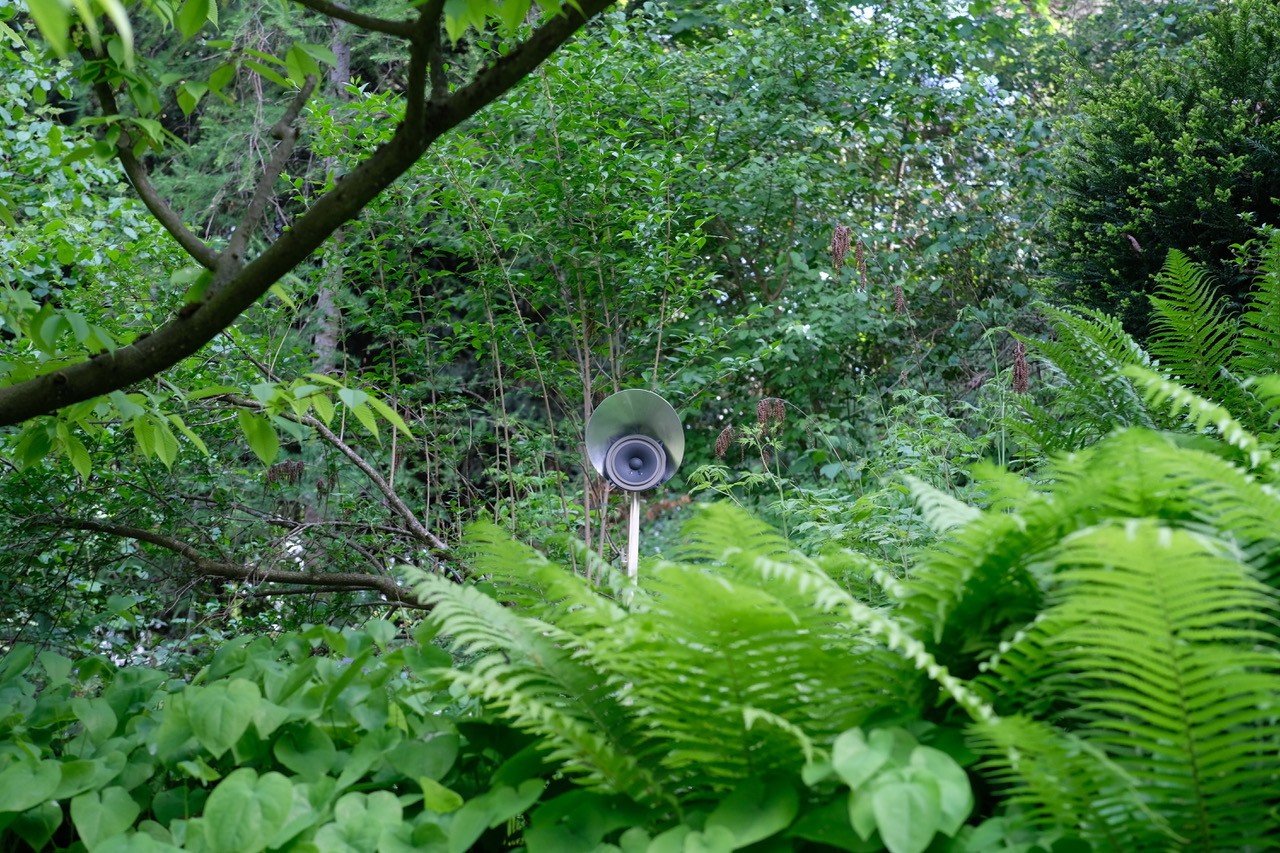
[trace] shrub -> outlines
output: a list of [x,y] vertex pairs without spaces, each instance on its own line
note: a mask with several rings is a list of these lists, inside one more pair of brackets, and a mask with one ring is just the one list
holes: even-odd
[[[1073,140],[1059,159],[1063,190],[1050,222],[1060,248],[1055,267],[1069,298],[1120,315],[1128,329],[1141,338],[1146,335],[1149,311],[1146,295],[1170,248],[1183,249],[1192,260],[1228,273],[1234,245],[1250,240],[1257,225],[1275,223],[1280,210],[1280,6],[1252,0],[1228,7],[1205,21],[1206,35],[1176,53],[1151,55],[1113,82],[1086,93]],[[1247,272],[1231,277],[1228,294],[1238,303],[1252,281]]]

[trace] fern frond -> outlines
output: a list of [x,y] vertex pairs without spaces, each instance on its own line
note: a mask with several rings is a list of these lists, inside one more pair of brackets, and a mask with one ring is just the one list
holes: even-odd
[[1232,390],[1221,378],[1221,371],[1228,366],[1234,353],[1237,334],[1236,322],[1228,313],[1213,284],[1208,270],[1194,263],[1182,252],[1172,248],[1161,271],[1155,278],[1157,293],[1149,297],[1154,310],[1152,320],[1154,332],[1150,340],[1151,353],[1158,359],[1163,373],[1214,399],[1228,401]]
[[1089,527],[1065,539],[1052,558],[1058,586],[1052,591],[1045,620],[1028,630],[1026,640],[1008,651],[993,670],[1002,687],[1032,681],[1022,670],[1055,673],[1050,686],[1060,704],[1056,716],[1077,723],[1080,737],[1097,747],[1141,787],[1143,802],[1194,850],[1242,850],[1265,844],[1271,803],[1280,791],[1280,746],[1271,735],[1275,715],[1270,703],[1280,689],[1280,655],[1273,631],[1262,630],[1277,600],[1222,543],[1147,519]]
[[1118,320],[1103,313],[1082,308],[1069,310],[1039,303],[1037,309],[1049,322],[1053,331],[1053,339],[1041,340],[1015,334],[1027,347],[1032,356],[1045,365],[1055,385],[1054,398],[1048,408],[1042,407],[1028,397],[1021,398],[1022,419],[1011,424],[1025,442],[1041,452],[1082,447],[1120,427],[1129,426],[1155,426],[1156,422],[1139,393],[1121,372],[1129,365],[1153,366],[1149,355],[1123,328]]
[[981,511],[917,478],[907,475],[904,478],[908,486],[910,495],[930,528],[936,532],[943,533],[972,521],[981,515]]
[[676,555],[680,561],[721,563],[733,559],[736,554],[766,555],[781,555],[791,552],[791,543],[761,519],[725,503],[697,504],[697,510],[682,528],[683,543]]
[[1241,330],[1237,344],[1241,353],[1234,366],[1241,374],[1257,376],[1280,373],[1280,230],[1272,230],[1268,234],[1258,260],[1259,275],[1255,280],[1256,289],[1241,320]]
[[1129,367],[1125,371],[1143,390],[1152,406],[1165,406],[1172,414],[1183,415],[1198,431],[1213,429],[1222,440],[1245,454],[1252,469],[1272,464],[1272,453],[1227,409],[1197,394],[1182,384],[1140,367]]
[[685,564],[663,563],[649,567],[644,582],[645,599],[626,623],[594,638],[591,661],[611,667],[626,703],[635,709],[646,736],[645,764],[659,764],[683,785],[699,780],[714,786],[780,769],[798,770],[803,761],[790,728],[779,726],[745,727],[749,709],[786,721],[816,741],[829,740],[887,704],[911,699],[912,678],[904,680],[900,658],[843,630],[824,613],[783,589],[780,596],[771,585],[736,582],[730,575]]
[[1251,393],[1258,402],[1258,407],[1262,415],[1260,420],[1266,429],[1274,431],[1280,424],[1280,375],[1273,374],[1250,379],[1246,383]]
[[1095,849],[1124,853],[1128,851],[1163,849],[1180,840],[1162,817],[1145,807],[1140,784],[1084,739],[1026,716],[1016,715],[974,725],[968,730],[976,749],[987,758],[980,765],[981,772],[1001,794],[1004,801],[1021,809],[1021,818],[1034,830],[1047,831],[1065,827],[1078,828],[1084,836],[1095,841]]
[[502,600],[538,618],[544,618],[553,613],[557,614],[557,623],[563,628],[569,628],[571,623],[585,625],[614,623],[624,617],[625,611],[611,600],[603,596],[582,577],[551,561],[531,547],[513,540],[507,531],[491,523],[477,522],[468,527],[463,543],[463,550],[474,572],[488,579],[500,592]]
[[549,624],[521,615],[471,586],[459,585],[427,572],[414,571],[415,593],[432,607],[431,617],[452,640],[455,652],[477,659],[466,669],[453,668],[440,673],[508,716],[517,726],[540,734],[549,746],[551,755],[564,761],[566,772],[610,790],[647,798],[664,796],[649,772],[636,762],[630,718],[609,685],[607,676],[573,656],[573,637]]

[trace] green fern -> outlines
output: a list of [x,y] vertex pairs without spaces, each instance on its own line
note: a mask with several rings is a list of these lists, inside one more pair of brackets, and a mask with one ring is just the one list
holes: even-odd
[[775,531],[735,507],[710,504],[685,527],[684,562],[658,561],[643,566],[628,607],[488,527],[475,528],[468,544],[474,566],[483,573],[475,585],[459,586],[423,572],[413,575],[419,595],[434,607],[431,616],[467,665],[440,674],[518,726],[539,735],[547,754],[583,785],[653,803],[677,803],[775,772],[795,772],[823,753],[839,734],[881,713],[921,707],[930,681],[978,719],[990,718],[990,709],[888,614],[853,598],[833,578],[851,569],[868,570],[867,558],[843,551],[818,562],[791,551]]
[[1120,373],[1130,365],[1152,366],[1151,357],[1123,328],[1119,321],[1102,313],[1085,309],[1069,310],[1043,304],[1036,306],[1055,332],[1052,339],[1042,340],[1016,335],[1042,365],[1052,391],[1050,404],[1042,405],[1029,395],[1020,397],[1018,417],[1010,423],[1011,430],[1034,456],[1041,457],[1050,450],[1072,449],[1088,445],[1117,428],[1128,426],[1154,427],[1159,424],[1132,383]]
[[[1270,826],[1270,807],[1280,788],[1280,745],[1272,735],[1275,715],[1269,704],[1280,689],[1280,653],[1274,633],[1261,629],[1276,604],[1274,592],[1259,581],[1231,549],[1210,538],[1145,519],[1090,527],[1063,541],[1050,560],[1055,582],[1044,616],[993,665],[991,683],[1010,702],[1015,686],[1035,683],[1058,699],[1054,715],[1123,771],[1144,804],[1175,836],[1177,849],[1240,851],[1264,846]],[[1092,833],[1116,850],[1148,849],[1153,842],[1142,822],[1133,816]],[[1074,817],[1082,829],[1103,808],[1093,802]],[[1100,799],[1117,793],[1114,775],[1097,791]],[[1010,783],[1017,789],[1026,779],[1017,773]]]
[[1157,293],[1149,297],[1153,309],[1150,351],[1159,361],[1161,370],[1167,376],[1217,400],[1225,401],[1234,395],[1232,385],[1220,375],[1229,365],[1235,353],[1237,330],[1235,319],[1230,316],[1212,284],[1209,270],[1195,264],[1184,254],[1175,249],[1169,252],[1165,265],[1156,277]]
[[1258,261],[1258,275],[1255,281],[1255,290],[1241,319],[1241,330],[1238,341],[1240,355],[1235,364],[1237,371],[1244,375],[1257,376],[1280,373],[1280,230],[1271,230],[1266,236]]
[[[1036,831],[1076,834],[1103,850],[1253,850],[1266,846],[1271,804],[1280,796],[1280,743],[1272,735],[1280,670],[1274,585],[1280,578],[1280,493],[1265,481],[1268,469],[1250,469],[1247,455],[1221,452],[1229,438],[1236,448],[1251,448],[1214,410],[1205,416],[1219,440],[1138,430],[1115,433],[1087,450],[1055,458],[1029,482],[990,467],[975,486],[998,506],[950,526],[947,539],[925,552],[894,591],[898,620],[930,640],[929,650],[952,672],[975,676],[967,686],[988,700],[996,713],[974,725],[973,734],[988,756],[984,772]],[[1133,379],[1191,392],[1148,371],[1130,368]],[[1280,396],[1280,387],[1263,382],[1258,399]]]
[[457,653],[472,660],[468,667],[441,670],[439,675],[470,692],[521,727],[542,737],[551,758],[561,761],[568,773],[605,790],[626,793],[643,800],[670,798],[645,769],[636,764],[631,719],[608,684],[605,675],[574,658],[573,637],[549,624],[507,608],[474,587],[455,584],[431,573],[414,570],[410,574],[420,599],[433,606],[432,619],[446,629]]
[[1175,416],[1184,412],[1186,419],[1195,429],[1203,431],[1212,429],[1221,440],[1245,454],[1251,469],[1272,464],[1272,453],[1226,408],[1198,395],[1184,385],[1139,367],[1130,367],[1124,372],[1140,385],[1152,406],[1167,407]]

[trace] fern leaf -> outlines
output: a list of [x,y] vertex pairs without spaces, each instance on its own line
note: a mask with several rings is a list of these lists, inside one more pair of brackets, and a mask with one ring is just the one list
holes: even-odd
[[1095,842],[1095,848],[1123,853],[1127,851],[1163,849],[1184,840],[1171,830],[1167,821],[1144,805],[1140,783],[1082,738],[1026,716],[1014,715],[970,727],[970,735],[977,750],[988,757],[979,765],[982,772],[1008,803],[1021,808],[1024,821],[1043,833],[1069,826]]
[[1039,362],[1045,365],[1054,387],[1054,399],[1048,407],[1042,407],[1029,397],[1020,398],[1022,418],[1011,425],[1023,441],[1042,453],[1053,450],[1072,449],[1087,445],[1118,428],[1126,426],[1155,426],[1156,422],[1142,397],[1121,372],[1130,365],[1152,366],[1150,355],[1123,329],[1118,320],[1102,313],[1085,309],[1068,310],[1042,304],[1036,308],[1051,323],[1053,339],[1042,340],[1016,335]]
[[936,532],[943,533],[971,522],[981,515],[980,510],[969,505],[917,478],[906,475],[905,479],[912,499],[920,510],[930,528]]
[[1223,441],[1246,454],[1250,467],[1257,468],[1272,463],[1272,455],[1270,450],[1262,446],[1259,440],[1224,407],[1200,396],[1184,385],[1139,367],[1130,367],[1124,372],[1140,385],[1153,406],[1167,406],[1172,414],[1185,413],[1184,417],[1198,430],[1213,429]]
[[1237,334],[1236,324],[1219,298],[1206,269],[1193,263],[1184,253],[1172,249],[1160,274],[1156,275],[1157,294],[1149,297],[1154,310],[1152,321],[1155,329],[1150,341],[1151,351],[1167,375],[1214,399],[1229,400],[1231,388],[1222,381],[1221,371],[1227,367],[1234,353]]
[[452,639],[456,652],[477,658],[467,670],[447,670],[441,674],[488,701],[520,727],[541,734],[551,746],[551,754],[565,762],[567,771],[612,791],[627,792],[643,798],[662,795],[654,780],[636,761],[629,717],[608,683],[608,677],[573,656],[573,637],[554,627],[505,607],[471,586],[462,586],[425,572],[415,572],[415,593],[433,608],[430,618]]
[[1256,289],[1242,318],[1238,345],[1241,353],[1234,367],[1243,374],[1257,376],[1280,373],[1280,231],[1272,230],[1268,234],[1258,261],[1259,275],[1255,280]]
[[[1145,804],[1192,850],[1242,850],[1265,844],[1270,805],[1277,792],[1280,747],[1270,735],[1274,715],[1269,706],[1280,687],[1280,658],[1274,634],[1258,627],[1276,604],[1274,592],[1257,581],[1229,549],[1204,537],[1145,519],[1088,528],[1065,539],[1053,559],[1059,586],[1052,592],[1046,620],[1027,631],[1027,641],[1005,655],[994,671],[1003,684],[1029,681],[1015,674],[1020,668],[1043,672],[1049,657],[1060,719],[1076,721],[1081,738],[1094,745],[1140,786]],[[1097,795],[1106,800],[1105,785]]]

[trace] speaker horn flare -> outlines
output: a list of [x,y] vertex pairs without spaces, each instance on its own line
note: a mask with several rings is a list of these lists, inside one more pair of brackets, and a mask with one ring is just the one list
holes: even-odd
[[668,402],[658,395],[644,389],[629,389],[612,394],[598,405],[587,425],[586,442],[588,456],[595,470],[621,489],[632,492],[646,491],[671,479],[682,460],[684,447],[683,427],[677,414]]

